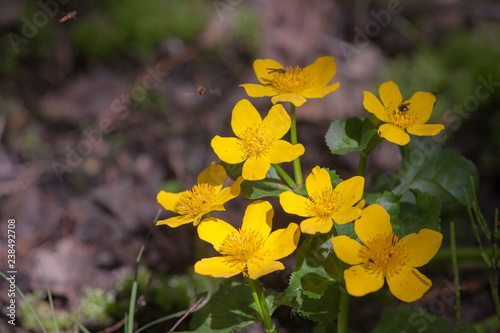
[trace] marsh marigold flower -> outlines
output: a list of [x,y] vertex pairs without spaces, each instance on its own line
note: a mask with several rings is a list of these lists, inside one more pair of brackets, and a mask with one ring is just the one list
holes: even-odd
[[243,180],[240,176],[231,187],[222,188],[226,178],[226,170],[220,165],[216,165],[214,161],[210,166],[200,173],[197,180],[198,184],[191,189],[180,193],[169,193],[162,190],[157,196],[158,202],[167,210],[181,215],[158,221],[155,225],[161,225],[165,224],[171,227],[175,227],[192,222],[195,226],[199,224],[203,216],[212,211],[225,211],[223,204],[239,195],[240,191],[240,185]]
[[310,98],[321,98],[340,87],[338,82],[329,86],[328,84],[336,73],[336,64],[334,58],[330,56],[319,57],[313,64],[303,68],[291,66],[285,69],[281,64],[271,59],[258,59],[254,61],[253,67],[257,78],[263,85],[255,84],[244,84],[240,85],[250,97],[256,97],[273,96],[271,100],[273,104],[280,102],[290,102],[299,107]]
[[354,296],[362,296],[380,289],[386,279],[391,293],[400,300],[407,302],[412,302],[420,298],[432,285],[430,280],[414,268],[423,266],[436,254],[440,247],[442,239],[442,234],[436,231],[428,229],[423,229],[418,233],[412,233],[400,239],[393,233],[389,215],[381,205],[373,204],[364,209],[360,218],[355,221],[355,231],[358,237],[364,245],[346,236],[338,236],[331,239],[334,251],[339,259],[353,266],[344,271],[344,276],[347,292]]
[[291,222],[286,229],[280,229],[271,233],[272,223],[274,212],[270,203],[266,201],[255,201],[247,207],[243,220],[242,227],[238,230],[226,222],[213,218],[207,219],[197,228],[200,239],[210,242],[221,256],[203,259],[196,263],[194,269],[199,274],[227,278],[242,273],[252,279],[256,279],[271,272],[284,269],[284,265],[278,260],[291,254],[297,247],[300,235],[299,226]]
[[301,222],[301,232],[310,234],[321,233],[326,233],[330,231],[334,222],[338,224],[343,224],[351,222],[359,217],[362,210],[357,203],[361,201],[364,185],[364,177],[356,176],[342,182],[333,188],[331,182],[331,178],[327,170],[316,166],[306,180],[306,189],[309,197],[305,198],[290,191],[284,192],[280,194],[280,204],[287,213],[294,214],[309,218]]
[[371,92],[365,91],[363,103],[365,109],[372,113],[379,119],[387,123],[380,126],[378,130],[378,134],[389,141],[401,145],[406,145],[410,140],[408,133],[420,136],[433,136],[438,134],[445,127],[441,124],[425,124],[429,119],[436,99],[434,94],[426,92],[416,92],[409,100],[404,100],[398,87],[392,80],[379,85],[379,93],[382,104]]
[[242,170],[242,177],[246,180],[260,180],[265,178],[266,174],[270,170],[271,163],[276,164],[292,161],[304,153],[304,147],[300,144],[293,145],[286,141],[280,139],[289,131],[291,124],[291,119],[285,110],[282,105],[274,105],[263,120],[258,112],[248,100],[244,99],[237,103],[233,110],[231,122],[232,129],[237,138],[224,138],[216,135],[212,140],[211,144],[215,152],[220,159],[226,163],[235,164],[244,162]]

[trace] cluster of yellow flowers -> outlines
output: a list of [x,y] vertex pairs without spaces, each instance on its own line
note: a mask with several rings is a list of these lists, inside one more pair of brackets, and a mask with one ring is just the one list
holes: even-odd
[[[242,273],[254,280],[270,272],[285,269],[279,260],[294,252],[298,245],[300,232],[310,234],[329,233],[336,224],[354,223],[354,229],[359,241],[343,235],[331,238],[333,249],[338,258],[351,266],[344,271],[345,286],[348,293],[356,297],[381,289],[386,279],[392,293],[401,300],[411,302],[421,297],[431,286],[430,280],[415,269],[427,263],[436,253],[441,245],[442,234],[427,228],[399,239],[393,232],[389,215],[382,206],[375,204],[366,207],[363,197],[364,179],[361,175],[350,178],[333,187],[329,172],[319,166],[314,167],[305,182],[308,198],[291,191],[282,192],[278,198],[285,212],[305,217],[301,224],[290,223],[287,228],[271,232],[274,212],[270,202],[260,200],[252,203],[246,209],[241,228],[237,230],[227,222],[209,216],[210,211],[224,211],[224,204],[239,195],[241,182],[261,180],[265,178],[272,165],[294,161],[306,152],[302,144],[282,140],[294,121],[279,102],[290,102],[294,107],[302,105],[310,98],[321,98],[339,88],[339,83],[328,85],[336,73],[336,64],[333,57],[325,56],[306,67],[284,67],[276,61],[269,59],[254,61],[254,69],[260,84],[241,84],[250,97],[270,96],[274,105],[264,119],[247,98],[236,103],[232,113],[231,124],[235,137],[224,138],[216,135],[211,142],[212,148],[221,161],[231,164],[243,163],[241,176],[229,187],[223,187],[227,176],[224,167],[213,163],[198,176],[198,184],[191,189],[180,193],[159,192],[157,199],[164,208],[180,215],[156,223],[173,227],[193,222],[201,239],[211,243],[222,256],[203,259],[196,263],[194,269],[200,274],[226,278]],[[404,100],[396,84],[390,80],[379,87],[380,102],[371,92],[364,92],[364,107],[385,123],[377,129],[380,136],[396,144],[405,145],[410,139],[408,133],[418,135],[436,135],[443,129],[442,125],[425,124],[429,119],[435,100],[433,93],[417,92],[409,100]]]

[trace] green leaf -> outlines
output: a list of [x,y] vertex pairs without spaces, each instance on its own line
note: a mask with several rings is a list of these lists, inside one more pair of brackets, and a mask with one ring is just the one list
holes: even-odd
[[[447,323],[445,319],[427,312],[422,308],[407,306],[409,305],[400,305],[394,308],[389,308],[385,309],[375,329],[371,333],[391,333],[395,332],[416,333],[424,332],[429,333],[439,333],[448,332],[452,333],[457,331],[453,325]],[[461,333],[472,333],[476,332],[472,325],[463,323]]]
[[399,181],[393,191],[397,194],[403,194],[410,189],[416,189],[422,192],[431,194],[443,202],[458,202],[464,205],[466,204],[463,188],[467,189],[468,194],[471,194],[470,178],[473,178],[474,184],[478,184],[478,171],[474,164],[462,156],[456,150],[444,149],[438,144],[432,141],[417,137],[413,137],[408,145],[401,147],[403,160],[400,168],[395,176]]
[[384,191],[383,193],[365,194],[367,203],[372,204],[378,204],[385,208],[385,209],[389,214],[391,218],[391,221],[395,220],[399,218],[400,206],[400,200],[402,196],[388,191]]
[[221,161],[220,165],[222,165],[225,169],[227,173],[232,180],[236,180],[238,177],[242,175],[242,171],[243,163],[244,162],[236,164],[231,164]]
[[[261,320],[256,309],[256,305],[251,295],[249,288],[242,283],[232,282],[232,283],[216,292],[205,306],[193,314],[190,324],[190,330],[196,332],[215,332],[220,333],[233,332],[237,329],[244,327]],[[265,297],[271,313],[276,309],[273,306],[276,294],[267,290],[266,293],[271,295]]]
[[368,148],[371,148],[379,138],[377,134],[376,124],[373,123],[370,118],[355,117],[347,119],[342,118],[332,122],[325,136],[326,143],[333,154],[343,155],[344,154],[355,151],[362,151]]
[[398,220],[392,221],[393,227],[393,232],[400,237],[404,236],[411,233],[417,233],[422,229],[426,228],[438,231],[440,231],[440,215],[442,203],[433,196],[418,190],[410,190],[415,197],[415,203],[401,203],[400,209],[401,209]]
[[296,267],[290,278],[289,287],[284,291],[283,295],[287,301],[280,303],[290,305],[309,319],[324,323],[330,322],[337,318],[338,308],[339,290],[337,282],[341,279],[341,271],[339,261],[334,253],[332,243],[328,240],[333,236],[330,234],[318,234],[316,235],[307,237],[297,251],[297,256]]
[[276,170],[271,165],[271,167],[267,174],[265,179],[257,181],[249,181],[245,180],[241,185],[241,192],[243,196],[249,199],[258,199],[264,197],[274,196],[276,197],[283,192],[291,190],[280,177]]

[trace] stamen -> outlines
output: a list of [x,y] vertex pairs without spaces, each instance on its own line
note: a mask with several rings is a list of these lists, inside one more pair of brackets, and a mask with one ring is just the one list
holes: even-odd
[[260,233],[252,229],[248,230],[241,230],[239,232],[234,232],[226,237],[218,251],[223,255],[224,255],[227,262],[232,265],[237,265],[245,263],[249,260],[257,258],[265,254],[260,251],[264,244],[265,240]]
[[393,102],[388,105],[385,110],[388,122],[394,125],[399,127],[404,130],[414,125],[418,118],[417,114],[412,108],[412,104],[404,101],[398,104]]
[[326,217],[331,217],[333,213],[337,211],[339,207],[341,207],[344,201],[344,199],[341,193],[331,189],[326,189],[319,193],[312,193],[309,198],[311,202],[308,208],[311,216]]
[[399,241],[398,237],[391,232],[377,235],[365,244],[359,252],[359,256],[364,264],[366,270],[378,276],[390,277],[395,274],[397,274],[408,260],[408,251],[405,245]]
[[307,70],[305,70],[297,66],[294,68],[290,66],[286,70],[276,71],[272,73],[274,73],[273,78],[270,82],[270,84],[277,92],[286,93],[295,93],[299,94],[314,85],[314,78],[312,74]]
[[189,190],[183,193],[177,202],[173,210],[178,213],[187,217],[193,218],[200,214],[202,214],[212,205],[213,201],[216,196],[217,192],[216,188],[206,183],[202,183],[194,186],[189,192]]
[[266,135],[265,131],[259,130],[259,128],[256,124],[252,126],[248,127],[241,137],[240,151],[242,152],[244,158],[257,157],[257,158],[263,155],[266,155],[269,149],[271,144],[271,140]]

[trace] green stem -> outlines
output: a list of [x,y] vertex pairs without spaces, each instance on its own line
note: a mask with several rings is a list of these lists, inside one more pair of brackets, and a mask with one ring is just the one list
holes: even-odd
[[[297,131],[296,120],[295,111],[296,107],[292,102],[291,104],[290,112],[291,122],[290,134],[291,136],[291,144],[294,145],[298,143],[297,135]],[[302,184],[303,182],[300,160],[298,156],[293,162],[295,181],[296,184]]]
[[[347,333],[348,331],[349,305],[350,295],[346,292],[345,285],[345,281],[340,288],[339,308],[337,326],[337,333]],[[339,266],[339,271],[343,273],[346,268],[346,264],[342,261],[336,257],[337,262]],[[338,232],[335,226],[332,229],[333,236],[336,237],[338,236]]]
[[454,222],[450,222],[450,233],[451,243],[452,259],[454,276],[455,298],[456,306],[455,304],[456,314],[456,332],[462,332],[461,315],[460,292],[459,272],[458,268],[456,248],[455,233],[455,227]]
[[365,150],[361,151],[360,158],[358,166],[358,171],[357,175],[360,176],[365,177],[365,173],[367,161],[368,157],[371,152],[379,143],[383,141],[381,137],[374,137],[370,142],[368,146]]
[[277,164],[273,164],[273,166],[275,169],[286,182],[289,187],[292,188],[296,186],[296,184],[294,180],[278,165]]
[[342,287],[340,291],[339,309],[338,318],[337,329],[337,333],[347,333],[348,331],[349,304],[350,296]]
[[360,176],[364,177],[366,168],[367,160],[369,154],[364,151],[362,151],[360,157],[358,166],[358,170],[357,175]]
[[249,284],[250,289],[255,302],[257,305],[260,314],[263,321],[266,332],[271,333],[276,333],[276,330],[271,318],[263,292],[260,286],[260,283],[258,279],[254,280],[248,278]]

